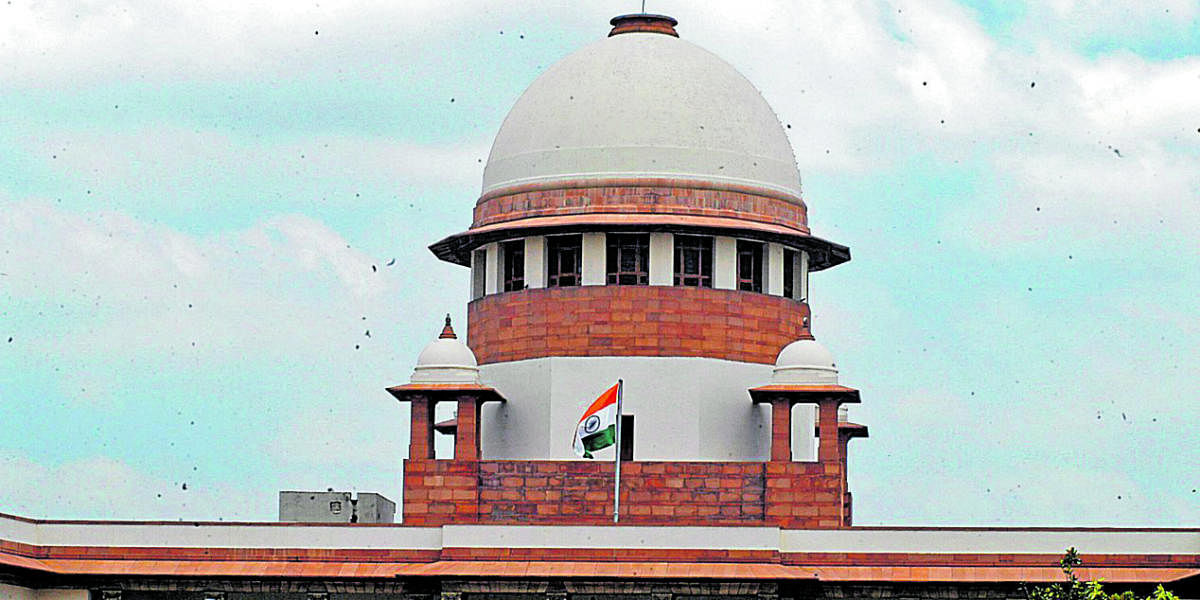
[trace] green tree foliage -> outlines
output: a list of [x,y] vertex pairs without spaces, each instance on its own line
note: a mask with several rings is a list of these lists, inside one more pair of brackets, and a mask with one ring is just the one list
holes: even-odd
[[1158,585],[1154,592],[1144,599],[1136,597],[1132,591],[1116,592],[1105,592],[1102,580],[1088,582],[1080,581],[1075,572],[1076,568],[1083,565],[1078,553],[1073,547],[1068,549],[1060,562],[1060,567],[1066,577],[1064,582],[1024,588],[1028,600],[1180,600],[1174,594],[1164,589],[1162,585]]

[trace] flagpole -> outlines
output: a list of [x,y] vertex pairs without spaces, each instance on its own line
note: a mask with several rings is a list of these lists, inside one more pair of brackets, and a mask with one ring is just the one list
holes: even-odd
[[621,462],[621,452],[622,448],[621,439],[623,380],[618,378],[617,394],[616,417],[615,462],[614,501],[614,523],[619,522],[619,504],[620,484]]

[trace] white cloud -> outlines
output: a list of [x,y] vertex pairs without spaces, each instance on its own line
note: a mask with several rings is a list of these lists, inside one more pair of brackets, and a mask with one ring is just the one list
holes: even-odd
[[[277,456],[281,461],[316,466],[330,467],[343,465],[348,462],[361,463],[374,463],[375,467],[385,465],[395,468],[406,452],[401,446],[400,435],[407,421],[401,410],[392,410],[395,406],[381,398],[379,402],[373,402],[368,405],[328,405],[326,410],[316,410],[297,415],[281,427],[276,435],[264,442],[264,450]],[[362,432],[371,430],[382,419],[395,422],[396,426],[389,430],[397,435],[391,437],[363,437]]]
[[[1164,151],[1160,146],[1144,145],[1139,151],[1137,143],[1111,149],[1093,142],[1073,152],[1062,148],[1035,151],[1010,157],[998,166],[998,171],[1012,178],[1013,183],[1005,197],[985,199],[983,206],[993,209],[989,226],[975,230],[984,234],[979,240],[989,246],[1002,249],[1006,243],[1024,240],[1042,241],[1050,237],[1083,239],[1098,238],[1114,240],[1149,231],[1172,234],[1184,240],[1200,227],[1200,212],[1194,209],[1200,201],[1200,170],[1190,168],[1196,158]],[[969,211],[958,218],[972,221],[977,213]]]
[[[437,319],[430,318],[426,339],[418,319],[399,329],[406,315],[441,315],[426,303],[441,303],[440,291],[403,293],[417,273],[393,267],[350,246],[342,235],[312,218],[284,214],[239,231],[196,236],[113,212],[73,213],[41,201],[0,204],[0,243],[4,298],[14,300],[7,313],[19,323],[18,341],[5,349],[38,370],[56,364],[54,388],[31,391],[32,402],[76,402],[81,414],[101,415],[94,434],[89,427],[64,450],[26,457],[15,453],[0,462],[0,507],[16,514],[59,517],[227,519],[271,519],[276,490],[335,487],[379,491],[397,497],[404,418],[382,388],[405,380],[418,349],[436,333]],[[166,395],[175,401],[211,435],[226,436],[260,431],[231,448],[205,448],[212,442],[192,430],[149,453],[126,439],[112,449],[105,438],[137,425],[138,415],[175,413],[160,406]],[[237,466],[217,467],[211,463],[242,455],[248,447],[253,455]],[[0,446],[25,444],[20,431],[7,428]],[[50,457],[77,456],[80,452],[109,453],[55,465]],[[154,473],[179,467],[183,478],[170,480]],[[155,423],[168,437],[178,423]],[[196,456],[207,466],[195,473]],[[159,394],[161,384],[173,389]]]
[[278,69],[295,74],[305,72],[305,65],[293,61],[296,53],[330,40],[350,48],[420,39],[434,32],[444,34],[446,27],[476,8],[459,3],[408,1],[398,4],[387,2],[341,2],[336,0],[301,4],[271,0],[166,3],[131,0],[116,2],[50,0],[46,2],[14,3],[4,7],[0,24],[0,61],[0,79],[27,85],[56,85],[83,80],[101,80],[116,74],[151,79],[240,75]]
[[[1082,23],[1099,32],[1120,23],[1187,22],[1199,10],[1189,2],[1122,4],[1065,1],[1034,10],[1025,20],[1040,20],[1041,28],[1029,33],[1033,49],[1000,45],[976,22],[974,12],[949,0],[915,3],[766,4],[751,10],[725,3],[664,5],[661,10],[678,13],[685,37],[732,61],[762,89],[790,130],[802,171],[846,177],[893,168],[916,155],[931,154],[944,162],[980,158],[1003,178],[992,191],[1035,202],[1050,200],[1070,207],[1057,214],[1081,234],[1093,230],[1092,216],[1149,204],[1181,233],[1197,224],[1186,201],[1197,196],[1196,154],[1186,149],[1195,129],[1190,100],[1200,94],[1196,57],[1155,63],[1125,52],[1092,59],[1075,54],[1053,32]],[[484,21],[532,22],[531,8],[467,3],[325,3],[303,6],[266,2],[168,6],[129,1],[121,4],[45,4],[11,7],[7,38],[33,41],[1,49],[12,58],[0,62],[23,72],[16,81],[50,81],[68,71],[108,78],[149,69],[159,76],[194,78],[216,73],[241,75],[349,68],[394,46],[443,39]],[[459,147],[408,145],[402,142],[349,139],[313,140],[292,147],[234,142],[216,134],[155,129],[114,134],[80,134],[78,149],[61,156],[81,173],[112,174],[133,166],[164,174],[208,161],[238,172],[260,164],[283,171],[295,166],[283,158],[307,153],[305,166],[317,175],[357,164],[356,175],[416,182],[444,180],[474,186],[474,160],[485,154],[486,140]],[[1008,238],[1024,228],[1000,220],[991,240]],[[997,206],[981,202],[966,218],[995,215]],[[551,5],[541,12],[572,11],[561,20],[575,24],[579,11]],[[214,154],[214,149],[234,146],[239,154]],[[1121,151],[1126,160],[1114,163],[1110,146]],[[311,52],[318,40],[329,47],[320,54]],[[229,156],[245,157],[244,164],[228,165]],[[326,39],[312,33],[327,25]],[[745,44],[747,32],[753,32],[755,44]]]
[[1054,23],[1069,23],[1074,26],[1066,31],[1080,37],[1117,34],[1141,37],[1155,34],[1153,27],[1159,23],[1168,23],[1180,27],[1188,27],[1200,14],[1200,6],[1189,0],[1158,0],[1142,2],[1114,2],[1103,0],[1053,0],[1041,3],[1030,3],[1031,13],[1026,20],[1031,28],[1037,20],[1047,20]]
[[[1165,221],[1176,234],[1186,234],[1200,225],[1194,206],[1200,199],[1200,170],[1196,170],[1194,98],[1200,97],[1200,57],[1154,62],[1126,52],[1086,59],[1048,38],[1036,38],[1034,51],[996,44],[963,6],[944,1],[920,3],[840,3],[836,6],[799,4],[759,11],[719,4],[691,38],[737,65],[765,94],[785,122],[794,126],[789,132],[803,173],[838,178],[861,176],[894,168],[917,156],[931,155],[948,167],[955,161],[979,161],[999,177],[978,193],[1004,196],[963,206],[961,219],[989,227],[988,243],[1028,236],[1027,226],[1002,217],[1013,203],[1021,209],[1052,205],[1060,208],[1049,227],[1084,236],[1096,235],[1096,216],[1117,218],[1121,233]],[[807,189],[810,204],[819,210],[821,190]],[[741,43],[748,31],[755,31],[755,44]],[[1063,6],[1064,14],[1083,9]]]
[[[957,394],[936,386],[954,387],[953,381],[934,382],[914,391],[898,390],[852,409],[872,427],[872,438],[851,445],[850,475],[858,509],[856,524],[1130,526],[1146,526],[1186,522],[1192,513],[1190,491],[1194,469],[1182,464],[1146,466],[1157,457],[1172,456],[1189,429],[1186,423],[1190,399],[1142,397],[1135,401],[1128,399],[1138,395],[1139,375],[1148,372],[1143,357],[1131,357],[1117,346],[1104,355],[1079,362],[1070,359],[1067,373],[1086,372],[1089,380],[1069,383],[1029,381],[1011,385],[1015,397]],[[985,354],[972,362],[992,365],[996,357]],[[1038,380],[1045,375],[1028,371],[1014,375]],[[1183,422],[1165,417],[1175,413]]]
[[[134,182],[157,191],[219,189],[230,195],[244,182],[264,180],[283,183],[310,182],[319,188],[322,182],[353,180],[357,186],[384,185],[471,187],[478,186],[482,169],[479,159],[487,156],[489,141],[473,140],[450,144],[420,144],[401,139],[332,135],[283,140],[249,139],[214,130],[196,130],[158,122],[127,129],[41,130],[37,139],[26,139],[30,153],[64,174],[126,186]],[[234,199],[216,196],[209,201],[220,204]]]
[[159,360],[197,356],[217,364],[246,357],[261,359],[278,354],[319,356],[333,348],[347,348],[363,335],[362,315],[386,315],[398,305],[399,273],[381,269],[382,261],[351,248],[343,236],[309,217],[284,214],[243,231],[210,236],[192,236],[167,227],[150,225],[117,212],[73,214],[42,202],[14,203],[0,209],[0,247],[6,248],[6,292],[16,299],[82,309],[87,321],[66,332],[58,328],[57,319],[29,319],[25,326],[44,330],[23,332],[27,353],[98,358],[106,354],[97,350],[121,345],[121,357],[137,356]]
[[[978,471],[979,477],[965,477],[961,470],[944,468],[935,459],[922,462],[919,469],[906,468],[886,479],[851,469],[856,502],[855,525],[1000,525],[1041,526],[1156,526],[1166,523],[1186,523],[1193,515],[1192,507],[1178,495],[1165,496],[1157,490],[1150,490],[1120,473],[1072,464],[1024,461],[999,469]],[[896,485],[897,479],[902,479],[905,485]]]
[[60,518],[107,519],[117,515],[139,520],[204,520],[215,519],[235,520],[251,518],[254,513],[247,509],[253,505],[242,500],[243,494],[220,485],[211,485],[186,476],[175,479],[145,473],[121,461],[106,457],[93,457],[55,465],[42,464],[29,457],[10,454],[0,458],[0,504],[6,512],[34,518]]

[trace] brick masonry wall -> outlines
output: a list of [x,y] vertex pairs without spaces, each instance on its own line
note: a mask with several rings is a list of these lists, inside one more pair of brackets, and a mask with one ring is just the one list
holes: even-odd
[[[622,464],[621,524],[706,526],[775,525],[791,528],[838,528],[840,472],[828,473],[822,463],[718,462],[628,462]],[[613,466],[611,462],[569,461],[489,461],[411,460],[405,461],[404,524],[430,526],[452,523],[601,525],[612,523]]]
[[726,188],[696,188],[697,182],[665,179],[644,181],[629,181],[628,185],[580,186],[572,187],[568,184],[557,184],[554,189],[513,190],[485,196],[478,201],[474,211],[473,228],[522,218],[597,213],[648,213],[727,217],[786,226],[808,233],[806,207],[801,200],[761,190]]
[[781,297],[742,291],[670,286],[613,286],[529,289],[491,295],[472,301],[468,306],[468,343],[481,364],[554,356],[671,356],[706,357],[773,365],[779,351],[790,342],[809,335],[807,304]]
[[402,512],[404,524],[419,526],[453,523],[472,523],[478,521],[478,487],[479,461],[462,461],[422,459],[404,460],[404,483]]
[[765,514],[769,522],[788,528],[836,528],[848,524],[843,522],[842,472],[839,465],[819,462],[773,462],[763,463],[766,474]]
[[[763,520],[764,475],[761,463],[647,463],[631,462],[622,465],[622,521],[629,523],[660,523],[720,525],[757,524]],[[611,522],[613,498],[613,463],[566,461],[524,463],[509,461],[492,461],[480,465],[480,518],[488,522],[535,522],[546,523]]]

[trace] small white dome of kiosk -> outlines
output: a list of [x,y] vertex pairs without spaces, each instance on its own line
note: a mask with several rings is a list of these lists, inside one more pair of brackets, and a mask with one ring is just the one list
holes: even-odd
[[415,384],[479,384],[479,370],[477,360],[470,348],[458,340],[452,328],[449,315],[447,315],[444,328],[438,338],[427,345],[418,356],[417,363],[410,381]]
[[802,339],[790,343],[779,353],[772,377],[772,384],[781,385],[838,385],[838,371],[832,354],[820,343],[812,339]]

